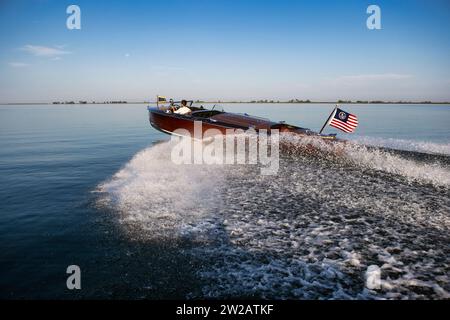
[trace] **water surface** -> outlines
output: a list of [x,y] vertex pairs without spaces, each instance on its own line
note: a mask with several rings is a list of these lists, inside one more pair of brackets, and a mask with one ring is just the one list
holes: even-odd
[[[379,151],[356,146],[346,149],[344,159],[315,158],[296,152],[282,157],[277,177],[263,177],[255,166],[175,166],[170,161],[170,144],[167,136],[149,127],[146,105],[87,105],[61,106],[43,105],[39,106],[0,106],[0,297],[5,298],[165,298],[206,297],[307,298],[447,298],[449,290],[449,242],[450,106],[444,105],[348,105],[341,108],[358,115],[360,124],[354,135],[338,133],[341,137],[362,143],[404,150],[399,152]],[[333,107],[329,105],[232,104],[223,106],[227,111],[244,112],[319,130]],[[78,264],[82,271],[82,290],[75,292],[65,289],[66,269],[69,264]],[[364,276],[369,265],[379,265],[384,283],[379,291],[366,289]],[[303,141],[290,141],[300,147]],[[179,193],[185,194],[182,198],[172,196]],[[329,127],[326,132],[337,132]]]

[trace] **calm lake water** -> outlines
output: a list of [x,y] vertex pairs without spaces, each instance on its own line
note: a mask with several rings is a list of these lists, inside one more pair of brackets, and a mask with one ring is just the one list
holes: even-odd
[[[170,163],[169,137],[150,127],[145,105],[86,105],[60,106],[42,105],[38,106],[0,106],[0,298],[185,298],[214,297],[297,298],[449,298],[450,186],[450,105],[342,105],[342,109],[358,115],[360,125],[352,136],[328,127],[325,131],[359,143],[404,150],[395,152],[354,147],[345,151],[346,161],[313,158],[300,154],[281,159],[279,175],[262,178],[254,167],[176,166]],[[222,106],[228,111],[243,112],[318,130],[333,109],[332,105],[232,104]],[[82,273],[82,290],[72,291],[66,289],[66,267],[73,264],[79,265]],[[382,283],[378,291],[365,288],[365,275],[369,265],[380,267]],[[173,196],[178,192],[185,194],[183,201]]]

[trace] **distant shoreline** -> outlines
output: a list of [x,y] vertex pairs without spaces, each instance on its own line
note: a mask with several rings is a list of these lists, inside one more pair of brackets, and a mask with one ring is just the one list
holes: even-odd
[[[269,100],[236,101],[224,101],[220,100],[214,101],[209,101],[197,100],[193,102],[196,104],[202,103],[207,104],[217,103],[215,104],[418,104],[441,105],[450,104],[450,102],[415,101],[352,101],[348,100],[328,101],[290,100],[289,101]],[[0,103],[0,105],[53,105],[57,106],[76,105],[90,105],[97,104],[101,105],[110,104],[118,105],[129,104],[156,104],[156,101],[109,101],[101,102],[91,101],[93,102],[81,101],[77,102],[72,101],[68,102],[33,102],[23,103],[19,102],[11,103]]]

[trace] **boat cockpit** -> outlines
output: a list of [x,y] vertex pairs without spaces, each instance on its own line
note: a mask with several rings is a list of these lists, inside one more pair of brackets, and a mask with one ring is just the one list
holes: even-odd
[[[224,111],[215,110],[216,105],[213,106],[212,109],[207,109],[201,105],[201,107],[193,106],[194,100],[186,100],[176,101],[170,100],[169,102],[157,104],[157,108],[168,113],[177,113],[176,111],[183,107],[186,107],[190,109],[190,112],[186,114],[181,114],[181,115],[190,117],[201,118],[209,118],[216,115],[224,113]],[[182,103],[185,102],[185,105]]]

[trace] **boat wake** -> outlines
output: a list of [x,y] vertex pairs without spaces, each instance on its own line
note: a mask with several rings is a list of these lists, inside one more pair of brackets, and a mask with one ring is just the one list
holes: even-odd
[[[325,157],[333,156],[333,162],[341,164],[346,163],[355,166],[360,170],[377,171],[383,172],[407,179],[409,181],[413,181],[446,187],[450,186],[450,172],[448,169],[450,162],[450,157],[435,157],[418,154],[418,152],[406,152],[410,149],[386,149],[391,143],[382,143],[379,139],[379,145],[385,148],[370,148],[364,144],[348,142],[344,145],[329,143],[325,142],[321,139],[300,137],[295,135],[284,135],[281,139],[282,143],[287,144],[290,150],[289,153],[294,155],[297,148],[301,151],[297,154],[301,155],[305,145],[310,145],[317,149],[316,156]],[[436,151],[437,144],[432,144],[428,147]],[[439,151],[444,151],[445,145],[440,145]]]
[[[425,155],[415,152],[394,151],[367,147],[354,143],[339,145],[285,136],[281,140],[294,147],[294,151],[280,155],[280,168],[277,176],[262,176],[257,165],[175,165],[170,160],[171,142],[160,143],[141,151],[110,179],[99,186],[99,204],[115,211],[124,229],[132,239],[157,241],[182,240],[191,243],[189,250],[182,251],[193,261],[199,262],[198,275],[201,289],[192,291],[188,298],[210,297],[219,298],[239,297],[262,298],[344,299],[399,298],[449,298],[450,284],[449,271],[450,187],[450,158],[445,155]],[[368,270],[373,270],[376,265],[380,271],[380,278],[375,288],[367,283]],[[322,155],[301,153],[306,143],[319,149]]]
[[364,136],[356,136],[351,140],[359,144],[366,145],[395,149],[399,150],[412,151],[422,153],[442,155],[450,155],[450,143],[436,143],[421,141],[415,141],[403,139],[383,138],[379,138]]
[[169,142],[157,144],[138,153],[118,172],[114,175],[112,179],[100,185],[98,189],[103,195],[99,200],[99,204],[110,206],[118,210],[121,222],[131,227],[142,228],[149,231],[144,237],[164,238],[172,238],[176,229],[193,221],[201,221],[209,212],[214,205],[212,200],[215,187],[221,179],[221,172],[212,166],[186,165],[177,165],[172,163],[170,159],[170,152],[173,145]]

